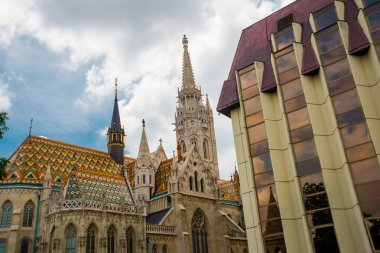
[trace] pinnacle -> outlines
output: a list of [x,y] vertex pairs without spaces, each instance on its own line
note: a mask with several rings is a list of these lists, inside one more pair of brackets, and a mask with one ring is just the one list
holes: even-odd
[[182,81],[182,87],[185,88],[195,88],[195,81],[189,52],[188,51],[188,40],[185,34],[182,40],[184,50],[183,55],[183,62]]

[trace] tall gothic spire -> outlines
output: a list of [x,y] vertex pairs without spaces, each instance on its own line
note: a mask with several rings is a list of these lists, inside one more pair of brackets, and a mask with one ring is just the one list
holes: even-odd
[[145,121],[143,118],[142,122],[142,126],[143,126],[141,139],[139,149],[137,160],[137,166],[140,167],[148,167],[151,163],[151,156],[147,139],[145,131]]
[[183,63],[182,82],[182,87],[185,88],[191,88],[195,87],[195,81],[189,52],[188,51],[188,40],[185,34],[182,40],[182,42],[184,51],[183,54]]
[[117,82],[117,77],[115,80],[115,94],[114,105],[111,122],[110,126],[109,126],[107,134],[108,138],[108,151],[112,158],[119,164],[124,164],[124,137],[125,135],[124,130],[121,126],[120,116],[119,111],[118,105],[117,90],[118,83]]

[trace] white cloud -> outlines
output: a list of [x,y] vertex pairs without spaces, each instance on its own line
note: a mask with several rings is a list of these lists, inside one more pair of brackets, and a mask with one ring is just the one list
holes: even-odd
[[0,111],[7,111],[10,109],[11,105],[11,98],[10,100],[11,95],[8,88],[10,86],[6,83],[3,83],[0,79]]
[[[74,104],[83,112],[94,113],[105,105],[111,109],[114,78],[119,77],[119,104],[121,116],[127,135],[126,144],[128,153],[136,156],[141,135],[141,119],[145,118],[147,124],[146,128],[151,150],[157,147],[159,138],[164,139],[164,146],[169,157],[175,149],[175,134],[173,130],[174,115],[176,103],[177,87],[181,85],[182,50],[181,39],[183,34],[187,34],[190,42],[189,47],[197,84],[202,86],[202,91],[208,93],[212,107],[216,108],[221,86],[228,73],[242,29],[263,18],[276,9],[291,2],[290,0],[262,1],[241,0],[237,1],[220,0],[198,1],[174,0],[158,1],[154,0],[142,1],[115,0],[111,1],[74,1],[28,0],[24,1],[2,0],[0,4],[0,47],[7,47],[17,35],[25,35],[32,36],[53,52],[66,52],[69,56],[63,67],[73,71],[93,60],[96,62],[89,67],[86,76],[86,83],[78,84],[83,86],[83,94],[78,94]],[[230,120],[214,112],[221,176],[227,179],[232,172],[235,159],[235,154]],[[7,86],[3,85],[0,88],[0,102],[4,100],[0,105],[10,107],[10,101]],[[99,138],[104,138],[104,128],[99,127]]]

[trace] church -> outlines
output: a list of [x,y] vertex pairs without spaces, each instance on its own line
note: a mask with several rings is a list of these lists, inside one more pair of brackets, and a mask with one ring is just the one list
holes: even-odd
[[118,105],[117,88],[117,81],[115,81],[115,96],[111,122],[107,134],[108,153],[38,136],[29,135],[10,157],[4,180],[0,182],[0,253],[64,252],[69,253],[165,253],[173,252],[198,253],[248,253],[240,195],[240,183],[236,168],[230,180],[221,180],[219,174],[213,114],[207,95],[203,98],[202,92],[195,82],[188,47],[188,40],[185,35],[182,40],[183,48],[183,62],[182,85],[178,92],[178,98],[174,122],[177,144],[177,152],[170,158],[166,154],[161,141],[155,150],[150,148],[145,127],[149,123],[142,120],[141,137],[137,158],[124,156],[125,140],[125,131],[121,124]]

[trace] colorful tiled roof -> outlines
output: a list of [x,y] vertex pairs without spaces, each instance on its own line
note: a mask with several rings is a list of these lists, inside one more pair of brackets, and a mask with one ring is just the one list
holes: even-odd
[[135,172],[136,160],[133,161],[128,163],[125,163],[127,168],[128,181],[130,182],[132,188],[136,187],[135,186],[135,181],[134,176],[135,178]]
[[236,181],[224,180],[219,180],[218,185],[220,195],[220,199],[225,200],[227,200],[237,202],[241,201],[240,200],[240,191],[239,186],[234,182]]
[[[6,179],[1,183],[12,183],[19,182],[37,184],[41,184],[45,175],[46,169],[50,166],[52,177],[52,181],[53,185],[61,185],[66,182],[70,174],[73,164],[79,170],[84,170],[112,176],[121,176],[121,166],[115,162],[108,153],[66,143],[41,137],[31,136],[25,140],[9,158],[10,162],[6,170],[7,174]],[[125,160],[130,162],[135,160],[126,156]]]
[[168,191],[168,180],[170,176],[171,166],[173,158],[171,158],[161,162],[161,163],[155,175],[155,191],[154,195],[157,195]]
[[69,180],[66,191],[66,198],[69,199],[83,198],[88,200],[103,201],[105,198],[108,202],[121,203],[133,203],[131,195],[126,182],[122,176],[110,175],[106,175],[106,176],[102,173],[95,173],[91,171],[79,170],[79,171],[72,173]]

